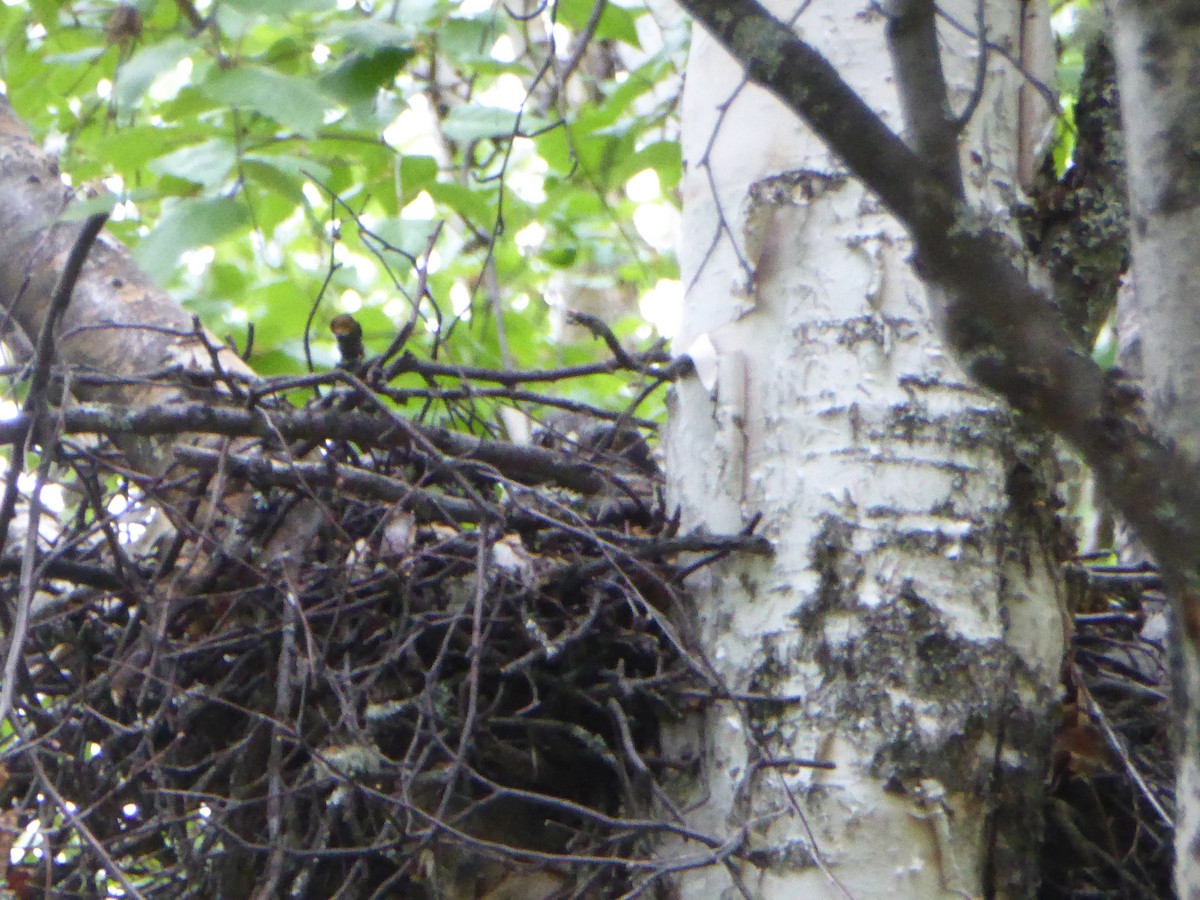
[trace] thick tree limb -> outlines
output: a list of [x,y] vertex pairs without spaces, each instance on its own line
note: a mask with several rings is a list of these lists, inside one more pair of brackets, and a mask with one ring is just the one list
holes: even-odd
[[1072,442],[1094,469],[1108,497],[1153,550],[1180,603],[1181,619],[1191,640],[1200,644],[1200,597],[1184,588],[1200,566],[1200,469],[1171,445],[1154,434],[1141,418],[1139,399],[1075,348],[1051,297],[1033,285],[1015,261],[1022,253],[959,198],[953,184],[944,183],[937,168],[915,153],[873,113],[822,55],[753,0],[681,0],[681,5],[732,54],[752,80],[772,93],[808,124],[909,230],[914,240],[917,271],[942,294],[944,327],[948,339],[973,377],[1002,396],[1016,409]]
[[[84,404],[53,411],[51,418],[60,433],[150,437],[201,434],[259,439],[276,448],[280,441],[348,441],[369,449],[412,449],[415,434],[452,460],[487,465],[501,475],[527,485],[554,484],[584,494],[597,494],[610,489],[613,482],[605,467],[575,455],[538,447],[489,440],[446,429],[412,423],[401,429],[393,420],[363,412],[334,410],[250,410],[201,402],[167,404],[133,409],[118,405]],[[11,443],[23,437],[32,422],[31,413],[24,412],[0,424],[0,444]],[[629,473],[628,481],[646,481],[643,477]]]

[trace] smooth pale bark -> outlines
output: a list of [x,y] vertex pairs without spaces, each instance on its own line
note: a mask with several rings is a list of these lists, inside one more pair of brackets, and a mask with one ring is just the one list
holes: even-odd
[[[1193,2],[1138,2],[1123,0],[1112,4],[1113,28],[1129,169],[1135,285],[1132,314],[1139,335],[1142,372],[1152,419],[1191,461],[1200,460],[1200,304],[1196,287],[1200,282],[1200,119],[1200,14]],[[1178,742],[1176,850],[1176,887],[1180,898],[1200,899],[1200,664],[1199,629],[1184,616],[1174,639]],[[1200,599],[1200,573],[1193,569],[1174,579],[1184,609]]]
[[[700,645],[733,694],[777,699],[713,704],[691,751],[702,759],[703,777],[689,825],[717,836],[744,834],[742,860],[703,868],[684,879],[687,897],[900,897],[1027,896],[1033,890],[1041,788],[1065,634],[1053,580],[1055,564],[1032,531],[1022,485],[1036,492],[1053,477],[1045,456],[1015,433],[1008,415],[967,380],[937,337],[925,293],[906,263],[910,250],[904,231],[781,102],[744,81],[741,68],[697,28],[684,102],[685,184],[682,266],[688,297],[678,348],[693,356],[698,374],[677,386],[667,441],[667,470],[687,527],[736,532],[757,512],[777,551],[773,561],[736,559],[695,579]],[[811,5],[796,24],[893,128],[901,127],[882,25],[871,3]],[[984,95],[960,159],[966,181],[987,208],[1003,210],[1016,193],[1019,78],[993,54]],[[974,82],[973,45],[956,35],[945,58],[954,106],[966,105]],[[989,38],[1015,46],[1021,5],[996,1],[988,7]],[[974,1],[948,4],[959,21],[974,22]],[[836,770],[813,770],[788,760],[831,760]],[[795,4],[775,3],[771,10],[786,18]]]
[[[135,407],[212,395],[220,386],[201,389],[187,385],[211,380],[217,369],[243,380],[253,374],[244,362],[207,331],[197,330],[190,315],[136,267],[122,244],[103,233],[91,252],[60,323],[55,342],[55,360],[75,396]],[[65,220],[75,194],[61,179],[56,162],[36,144],[6,98],[0,96],[0,233],[5,235],[0,260],[0,298],[8,340],[29,344],[40,335],[64,262],[75,244],[82,222]],[[134,470],[150,475],[162,474],[170,457],[163,449],[179,438],[127,438],[120,443]],[[114,382],[109,386],[89,387],[71,379],[71,374],[102,373]],[[195,443],[211,443],[207,439],[193,438]]]

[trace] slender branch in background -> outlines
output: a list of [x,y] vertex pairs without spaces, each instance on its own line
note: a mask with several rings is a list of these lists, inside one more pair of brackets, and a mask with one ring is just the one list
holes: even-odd
[[427,239],[425,251],[420,260],[414,260],[417,276],[416,290],[410,301],[412,307],[410,315],[389,346],[371,365],[372,369],[377,369],[383,372],[383,381],[390,381],[394,375],[390,374],[394,364],[393,360],[404,348],[415,329],[420,319],[421,304],[428,294],[428,261],[441,234],[443,223],[438,222],[434,226]]
[[[568,82],[582,61],[596,33],[600,20],[607,5],[607,0],[595,0],[585,26],[575,39],[574,44],[569,55],[556,72],[557,82],[552,88],[551,104],[557,103],[557,96],[565,89]],[[551,59],[555,59],[555,54],[551,53]],[[553,31],[551,38],[553,43]]]
[[310,374],[316,370],[311,350],[311,343],[312,327],[316,316],[327,290],[333,278],[342,266],[334,258],[336,247],[336,234],[331,242],[329,264],[321,286],[308,311],[303,332],[303,345],[306,365]]
[[964,199],[957,141],[961,128],[951,109],[947,94],[936,30],[935,3],[931,0],[901,0],[891,6],[886,33],[905,118],[906,129],[914,151],[929,164],[937,179],[960,200]]
[[986,83],[987,69],[991,48],[987,40],[986,15],[986,0],[976,0],[976,30],[977,58],[974,84],[967,104],[957,118],[956,124],[960,131],[966,128],[974,115],[983,96]]
[[193,35],[197,35],[207,27],[207,21],[198,11],[193,3],[189,0],[176,0],[176,5],[182,15],[188,22],[192,30]]
[[577,311],[572,311],[567,316],[568,320],[585,328],[594,336],[602,340],[612,353],[615,362],[623,368],[637,371],[638,366],[623,347],[609,326],[598,317],[593,315]]
[[[389,380],[404,372],[411,372],[428,377],[457,377],[471,381],[482,380],[508,385],[523,383],[562,381],[586,375],[607,374],[627,370],[617,359],[597,363],[558,367],[541,370],[516,370],[508,371],[483,367],[446,365],[422,361],[409,354],[405,354],[396,360],[388,370]],[[674,371],[674,362],[665,351],[659,350],[633,355],[634,371],[642,371],[652,375]]]
[[54,332],[69,303],[77,281],[93,245],[108,219],[109,213],[102,212],[90,216],[83,225],[65,264],[55,291],[39,338],[33,365],[30,393],[44,390],[49,378],[49,369],[54,350]]

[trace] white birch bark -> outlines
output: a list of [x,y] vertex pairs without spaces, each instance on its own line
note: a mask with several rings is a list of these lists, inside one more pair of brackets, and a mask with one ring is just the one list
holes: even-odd
[[[681,264],[688,293],[679,349],[693,355],[698,374],[677,386],[666,444],[671,489],[687,526],[737,532],[757,512],[778,553],[770,562],[739,558],[694,577],[700,645],[731,691],[750,699],[712,704],[693,750],[704,764],[690,826],[720,837],[744,833],[751,859],[692,872],[682,893],[689,898],[941,897],[1028,896],[1034,887],[1040,792],[1064,638],[1051,561],[1007,487],[1049,479],[1040,451],[1017,436],[1001,407],[970,384],[939,341],[922,287],[906,264],[909,247],[904,231],[779,102],[743,81],[741,69],[700,29],[695,30],[684,108],[685,199]],[[880,15],[868,2],[809,4],[795,24],[895,128],[900,121]],[[985,210],[1003,216],[1016,189],[1019,79],[999,55],[990,56],[987,87],[962,152],[964,172]],[[966,105],[974,78],[974,45],[947,30],[946,71],[956,108]],[[994,0],[986,9],[990,39],[1016,48],[1021,5]],[[945,4],[957,21],[973,24],[975,1]],[[794,758],[832,761],[832,771],[786,764]],[[797,5],[788,0],[766,4],[786,21]]]
[[[1200,161],[1195,150],[1200,144],[1200,121],[1195,114],[1200,97],[1200,21],[1194,2],[1140,2],[1120,0],[1110,3],[1129,170],[1135,291],[1132,316],[1140,341],[1142,373],[1153,421],[1194,464],[1200,460],[1200,325],[1196,289],[1200,279]],[[1200,573],[1191,571],[1185,583],[1172,586],[1180,595],[1173,639],[1176,711],[1179,720],[1177,751],[1176,887],[1179,898],[1200,899],[1200,617],[1193,612],[1200,594]]]

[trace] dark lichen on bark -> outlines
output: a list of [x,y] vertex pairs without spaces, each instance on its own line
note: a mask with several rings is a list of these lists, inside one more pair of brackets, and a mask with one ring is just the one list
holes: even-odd
[[1104,33],[1098,33],[1085,52],[1085,65],[1074,110],[1076,141],[1071,167],[1058,179],[1048,156],[1039,184],[1032,189],[1031,204],[1018,214],[1027,244],[1052,273],[1064,320],[1084,346],[1090,346],[1114,307],[1121,277],[1130,264],[1128,196],[1124,164],[1125,155],[1117,88],[1115,60]]

